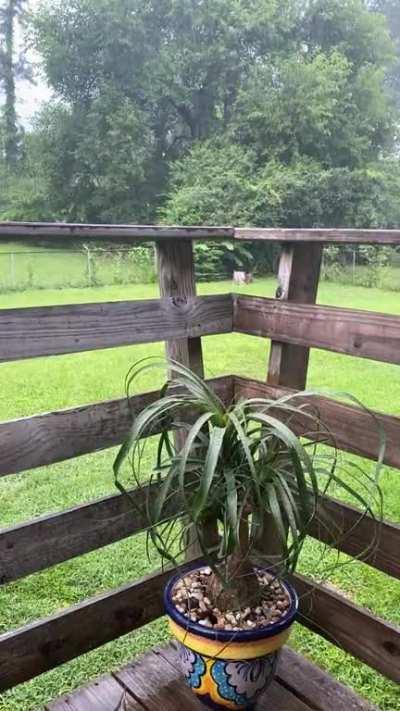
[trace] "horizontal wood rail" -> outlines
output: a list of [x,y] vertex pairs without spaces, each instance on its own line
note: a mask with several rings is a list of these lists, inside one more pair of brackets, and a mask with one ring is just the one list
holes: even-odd
[[[146,520],[134,513],[125,496],[113,495],[0,531],[0,583],[6,583],[117,541],[144,529]],[[86,406],[77,410],[68,410],[3,424],[0,428],[0,450],[3,454],[2,466],[11,468],[13,447],[20,453],[19,466],[30,463],[31,452],[37,455],[36,465],[48,462],[49,451],[48,442],[58,442],[51,461],[56,461],[117,444],[123,440],[131,420],[130,409],[126,400],[121,400]],[[397,553],[400,542],[400,527],[385,521],[378,528],[375,521],[367,515],[360,520],[360,512],[350,506],[327,498],[323,505],[324,515],[328,515],[328,528],[315,522],[310,535],[350,555],[360,557],[370,565],[395,577],[400,577],[400,563]],[[324,398],[315,398],[321,417],[334,434],[342,448],[375,458],[374,440],[377,436],[368,414],[357,408]],[[289,393],[289,389],[269,385],[239,377],[228,376],[208,381],[225,404],[231,402],[234,397],[267,397],[276,398]],[[398,418],[378,415],[387,431],[389,448],[387,453],[390,464],[390,446],[398,457],[397,443],[400,426]],[[132,397],[130,403],[132,410],[138,412],[157,397],[157,391]],[[146,490],[140,490],[135,493],[139,503],[145,500]],[[298,420],[296,427],[299,434],[307,428],[307,424]],[[180,505],[176,501],[170,511],[171,516],[178,514]],[[376,538],[377,545],[366,557],[365,552]],[[345,533],[357,526],[348,538]],[[364,437],[369,447],[364,446]]]
[[[303,401],[315,405],[315,412],[334,437],[334,442],[339,449],[373,460],[377,459],[379,453],[380,439],[377,421],[386,433],[386,446],[384,458],[384,462],[390,466],[400,469],[400,417],[380,413],[372,410],[372,415],[360,408],[326,397],[314,396]],[[281,386],[275,386],[251,379],[235,376],[234,381],[235,398],[242,398],[265,397],[275,399],[297,391]],[[291,421],[291,426],[296,429],[297,434],[308,432],[310,425],[307,419],[303,420],[299,417]],[[297,402],[301,402],[300,397]]]
[[178,226],[156,225],[117,225],[38,222],[0,222],[0,239],[7,240],[49,239],[54,240],[108,240],[118,242],[162,241],[172,239],[208,240],[233,239],[250,241],[297,242],[318,242],[324,244],[363,244],[400,245],[400,230],[344,229],[332,229],[260,228],[256,227],[238,228],[231,226]]
[[235,295],[233,330],[246,334],[267,337],[276,341],[317,348],[390,363],[400,364],[400,317],[360,310],[284,302],[274,299],[259,297]]
[[234,227],[194,226],[135,225],[121,225],[39,222],[41,223],[23,222],[0,222],[0,239],[48,239],[55,240],[60,239],[87,240],[109,240],[118,242],[159,241],[174,239],[207,240],[228,239],[234,237]]
[[309,532],[311,536],[354,558],[358,558],[372,567],[392,576],[400,579],[400,557],[398,553],[400,546],[400,526],[388,521],[377,522],[369,515],[361,515],[359,510],[349,505],[325,496],[321,503],[321,510],[320,514],[326,525],[314,519]]
[[[79,655],[94,649],[163,615],[162,590],[171,572],[166,572],[154,574],[118,589],[91,599],[36,622],[0,636],[0,692],[62,664]],[[400,681],[400,670],[397,663],[400,652],[400,632],[396,627],[380,619],[326,587],[314,583],[303,576],[295,575],[292,580],[300,593],[300,623],[317,632],[394,681]]]
[[172,572],[167,571],[145,577],[110,592],[94,597],[46,618],[0,636],[0,692],[21,683],[138,628],[160,617],[163,613],[162,591]]
[[[29,522],[5,529],[0,531],[0,584],[4,584],[21,578],[118,541],[145,530],[147,526],[146,501],[148,496],[158,491],[157,485],[129,491],[139,510],[134,510],[132,504],[126,495],[117,494],[106,497],[57,513],[36,518]],[[169,502],[165,513],[171,518],[178,516],[180,509],[178,496]]]
[[[0,531],[0,584],[5,584],[120,540],[144,530],[147,525],[144,505],[149,491],[147,487],[130,491],[138,507],[136,512],[127,497],[117,494],[86,503],[58,513],[47,515]],[[325,497],[321,506],[323,516],[327,522],[328,528],[315,522],[310,531],[310,535],[345,553],[359,558],[371,566],[400,579],[400,564],[398,553],[400,542],[400,527],[388,522],[377,523],[369,516],[361,517],[360,511],[338,501]],[[180,514],[180,505],[177,499],[169,503],[168,515],[172,518]],[[143,515],[137,512],[143,506]],[[345,537],[351,529],[351,536]],[[369,547],[376,542],[373,550]],[[154,485],[151,490],[157,491]]]
[[379,618],[375,615],[344,597],[340,593],[327,586],[315,583],[302,575],[296,574],[290,577],[300,597],[300,620],[301,624],[321,635],[334,644],[362,661],[393,681],[400,682],[400,666],[398,662],[400,655],[400,628]]
[[251,241],[258,241],[289,242],[293,243],[316,242],[324,244],[365,244],[388,245],[400,245],[400,230],[344,229],[302,229],[290,228],[286,229],[268,228],[235,228],[235,239]]
[[[129,401],[125,398],[101,402],[0,423],[0,476],[11,474],[47,465],[121,444],[127,433],[132,419],[132,413],[139,412],[159,397],[159,391],[153,391],[132,396]],[[224,402],[229,403],[233,400],[233,376],[223,376],[207,381]]]
[[43,356],[63,354],[128,345],[232,332],[232,300],[230,294],[226,295],[195,297],[189,299],[173,298],[57,306],[10,309],[0,310],[0,362]]

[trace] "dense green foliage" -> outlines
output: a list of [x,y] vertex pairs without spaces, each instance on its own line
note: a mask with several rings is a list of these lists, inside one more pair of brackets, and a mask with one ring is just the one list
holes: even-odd
[[[397,5],[389,0],[268,0],[200,2],[196,0],[76,0],[44,1],[32,21],[31,33],[55,99],[40,113],[25,140],[25,164],[18,174],[3,176],[0,216],[13,219],[61,219],[104,222],[169,220],[188,223],[203,222],[269,225],[395,226],[399,224],[398,190],[400,175],[395,149],[398,118],[392,89],[399,31]],[[387,19],[395,43],[390,41]]]

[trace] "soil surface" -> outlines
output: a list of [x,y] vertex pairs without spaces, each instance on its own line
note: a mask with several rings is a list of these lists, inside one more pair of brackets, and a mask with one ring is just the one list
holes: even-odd
[[238,610],[230,610],[222,612],[219,608],[214,606],[207,594],[209,579],[212,572],[209,566],[189,573],[176,583],[172,593],[172,598],[177,610],[191,621],[216,630],[239,631],[257,629],[276,623],[287,613],[291,603],[288,594],[278,579],[265,572],[258,574],[261,590],[261,599],[252,607],[248,607]]

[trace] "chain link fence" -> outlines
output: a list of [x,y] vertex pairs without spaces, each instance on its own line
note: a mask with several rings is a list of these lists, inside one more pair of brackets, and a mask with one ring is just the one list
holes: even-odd
[[34,251],[24,250],[12,250],[0,252],[0,292],[44,289],[77,288],[138,283],[152,283],[156,281],[156,267],[154,249],[150,246],[145,247],[109,249],[95,248],[85,246],[81,249],[38,249]]

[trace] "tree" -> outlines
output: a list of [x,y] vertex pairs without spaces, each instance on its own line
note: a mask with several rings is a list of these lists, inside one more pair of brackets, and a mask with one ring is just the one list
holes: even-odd
[[[40,115],[28,146],[40,164],[34,168],[50,198],[46,208],[63,219],[98,221],[155,221],[159,216],[176,221],[302,225],[339,224],[346,217],[348,227],[357,219],[367,224],[374,210],[366,194],[364,211],[358,214],[362,185],[368,190],[370,175],[381,175],[371,194],[380,206],[384,201],[376,190],[388,190],[387,159],[394,151],[398,117],[386,84],[394,56],[385,18],[360,0],[237,0],[69,0],[47,0],[34,19],[34,40],[42,58],[48,82],[60,99]],[[354,207],[348,204],[347,195],[352,195]]]
[[4,132],[4,153],[7,167],[15,170],[19,156],[19,148],[20,138],[17,120],[16,103],[16,78],[25,74],[26,70],[26,65],[22,56],[16,60],[15,33],[16,21],[20,19],[27,0],[3,0],[0,9],[0,80],[4,90],[5,100],[3,112]]
[[[295,20],[294,13],[283,12],[278,0],[252,0],[248,3],[233,3],[229,0],[206,2],[186,0],[150,0],[146,3],[136,0],[73,0],[69,3],[53,2],[42,8],[35,21],[36,46],[42,55],[48,81],[62,99],[65,129],[61,129],[60,115],[54,117],[55,125],[51,127],[47,113],[42,120],[42,141],[48,135],[49,151],[53,145],[53,137],[58,130],[62,130],[61,144],[65,151],[57,150],[59,159],[58,176],[54,162],[50,177],[56,195],[64,195],[72,217],[75,203],[69,199],[69,179],[64,183],[64,165],[71,169],[71,178],[75,171],[74,185],[81,183],[81,170],[78,159],[90,162],[93,190],[77,191],[81,199],[77,214],[82,219],[89,219],[103,201],[95,192],[107,173],[109,182],[113,184],[115,166],[106,160],[101,163],[102,176],[95,175],[99,162],[94,158],[111,139],[106,120],[96,128],[97,142],[87,138],[84,126],[89,127],[94,110],[103,105],[103,112],[113,113],[114,107],[127,102],[139,120],[148,151],[141,176],[133,176],[144,209],[138,209],[138,202],[116,196],[111,201],[117,208],[108,212],[108,219],[136,220],[141,218],[154,219],[157,209],[168,190],[169,167],[174,160],[187,153],[193,143],[225,131],[241,84],[258,57],[288,49]],[[132,135],[130,120],[125,112],[126,125],[119,124],[132,151],[142,152],[142,140],[138,131]],[[112,93],[114,104],[108,100]],[[65,140],[68,133],[70,144]]]
[[396,99],[398,106],[400,106],[400,3],[396,0],[372,0],[371,5],[372,9],[384,15],[387,20],[391,36],[395,44],[396,52],[396,61],[390,69],[388,73],[388,81]]

